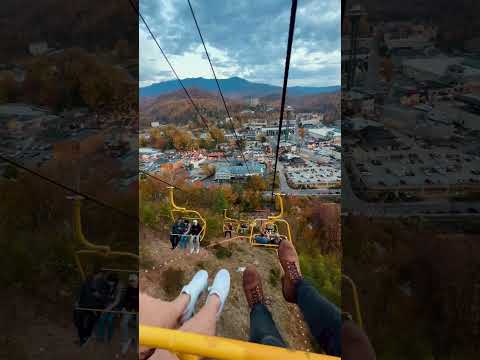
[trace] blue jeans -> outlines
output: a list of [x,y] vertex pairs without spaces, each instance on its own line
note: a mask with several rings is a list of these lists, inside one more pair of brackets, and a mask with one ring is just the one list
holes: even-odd
[[[121,340],[124,344],[125,343],[132,338],[136,338],[138,332],[136,331],[132,332],[130,336],[129,331],[129,324],[131,320],[135,320],[136,323],[137,321],[137,315],[133,314],[123,314],[120,326],[121,330]],[[138,326],[135,328],[138,329]]]
[[105,340],[105,331],[106,333],[106,339],[108,342],[112,340],[113,334],[113,321],[115,317],[115,313],[102,313],[97,322],[96,327],[96,334],[97,338],[101,340]]
[[[314,287],[304,280],[300,280],[297,285],[297,303],[309,328],[312,335],[317,342],[328,355],[337,356],[341,356],[341,312],[338,308],[323,297],[319,293]],[[257,304],[252,309],[250,315],[250,341],[257,343],[282,347],[288,346],[279,333],[268,309],[264,304]]]
[[186,249],[189,242],[189,235],[181,235],[179,243],[179,247],[182,249]]
[[255,238],[255,242],[261,244],[269,244],[270,242],[270,241],[267,237],[257,236]]

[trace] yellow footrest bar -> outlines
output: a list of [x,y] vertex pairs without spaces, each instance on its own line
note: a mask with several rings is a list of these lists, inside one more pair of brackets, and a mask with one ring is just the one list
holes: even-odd
[[184,354],[190,354],[222,360],[277,360],[281,359],[290,360],[331,360],[340,358],[331,356],[306,352],[292,350],[225,338],[221,337],[209,336],[175,330],[144,326],[140,325],[139,331],[140,337],[140,344],[147,347],[164,349],[175,353]]

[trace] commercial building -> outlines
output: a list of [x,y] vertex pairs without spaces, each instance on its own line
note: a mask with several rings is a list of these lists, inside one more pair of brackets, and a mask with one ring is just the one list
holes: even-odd
[[257,175],[263,177],[266,173],[266,166],[260,163],[251,161],[253,162],[248,162],[248,166],[245,165],[245,163],[239,163],[235,165],[224,164],[220,165],[216,168],[215,177],[215,181],[222,182],[236,180],[243,180],[248,177]]
[[408,59],[403,62],[403,69],[404,75],[417,81],[435,81],[445,77],[466,83],[471,82],[480,82],[480,69],[472,66],[472,63],[462,57],[445,57],[440,57],[416,59]]
[[[261,134],[265,136],[278,136],[279,129],[277,128],[279,127],[266,127],[260,129]],[[291,126],[287,128],[283,127],[281,131],[281,135],[292,134],[292,135],[295,134],[295,127],[293,126]]]

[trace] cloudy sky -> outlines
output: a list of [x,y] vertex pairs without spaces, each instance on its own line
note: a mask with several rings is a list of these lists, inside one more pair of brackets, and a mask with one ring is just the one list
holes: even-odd
[[[223,78],[238,76],[251,81],[278,85],[282,85],[291,2],[287,0],[191,0],[201,30],[218,77]],[[340,0],[299,0],[289,79],[289,85],[314,86],[338,85],[340,81]],[[213,78],[212,74],[197,32],[186,0],[140,0],[140,9],[147,22],[181,78],[196,77]],[[139,37],[140,55],[140,87],[174,78],[156,45],[140,21]]]

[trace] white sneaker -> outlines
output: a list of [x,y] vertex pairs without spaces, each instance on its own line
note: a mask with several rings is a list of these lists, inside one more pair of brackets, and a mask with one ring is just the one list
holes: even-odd
[[208,283],[208,273],[204,270],[200,270],[195,274],[190,283],[186,285],[182,288],[181,293],[189,294],[190,300],[182,316],[181,321],[182,324],[188,320],[192,317],[195,309],[195,305],[201,293],[207,289]]
[[211,287],[209,289],[209,294],[207,298],[207,304],[209,299],[212,294],[216,294],[219,298],[221,303],[220,307],[217,313],[217,318],[220,316],[229,293],[230,285],[230,277],[229,272],[225,269],[221,269],[216,275],[213,282]]
[[200,251],[200,248],[198,247],[196,250],[197,255]]

